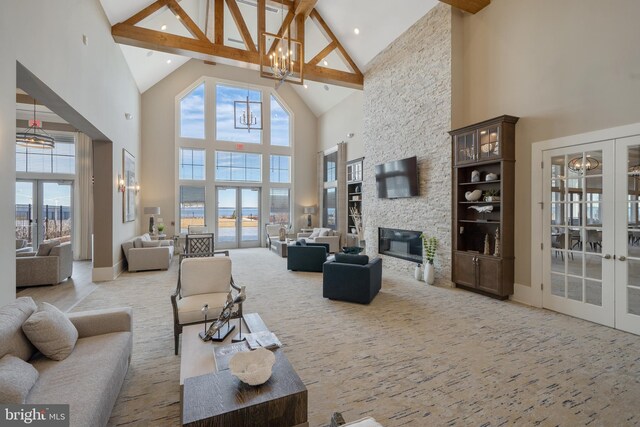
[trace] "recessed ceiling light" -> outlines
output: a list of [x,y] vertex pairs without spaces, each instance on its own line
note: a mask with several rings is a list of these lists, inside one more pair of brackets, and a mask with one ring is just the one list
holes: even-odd
[[165,24],[164,23],[161,27],[161,30],[164,31],[167,29],[167,25]]
[[306,84],[303,85],[305,89],[308,89],[308,85]]
[[154,52],[150,50],[149,50],[146,55],[148,57],[152,56]]
[[354,28],[354,32],[357,36],[360,32],[361,31],[357,28]]
[[323,61],[324,66],[328,66],[328,61],[326,60]]
[[171,64],[172,60],[170,59],[169,58],[166,62],[167,64]]

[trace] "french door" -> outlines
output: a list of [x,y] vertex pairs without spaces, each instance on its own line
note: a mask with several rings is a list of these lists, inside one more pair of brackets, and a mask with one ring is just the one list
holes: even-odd
[[640,184],[640,137],[627,140],[606,141],[545,151],[543,165],[544,187],[543,222],[544,226],[543,295],[543,307],[608,326],[640,334]]
[[46,240],[58,240],[62,242],[71,242],[73,229],[73,181],[37,180],[16,180],[16,238],[27,239],[28,245],[36,250],[39,244]]
[[260,247],[260,188],[248,187],[216,187],[216,248]]

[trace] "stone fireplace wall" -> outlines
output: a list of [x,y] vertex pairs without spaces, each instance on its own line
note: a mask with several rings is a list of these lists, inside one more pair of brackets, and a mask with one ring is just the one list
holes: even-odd
[[[364,195],[363,212],[367,254],[378,255],[378,227],[383,227],[423,231],[430,236],[436,236],[439,241],[436,260],[436,283],[449,284],[451,275],[451,160],[450,136],[452,107],[452,12],[449,6],[441,4],[433,9],[377,56],[365,76],[363,103],[364,117],[363,135],[365,156],[363,189]],[[420,191],[419,197],[396,199],[377,199],[374,165],[415,155],[418,160]],[[384,268],[402,271],[412,276],[415,263],[382,255]]]

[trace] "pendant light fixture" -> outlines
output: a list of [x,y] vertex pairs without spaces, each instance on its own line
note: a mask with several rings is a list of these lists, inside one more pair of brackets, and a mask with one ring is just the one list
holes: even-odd
[[41,121],[38,121],[36,117],[36,100],[34,99],[34,106],[33,119],[29,121],[29,127],[23,131],[16,133],[16,144],[22,146],[29,148],[51,149],[54,148],[55,144],[54,138],[45,132],[42,128]]
[[288,82],[298,84],[303,84],[303,46],[304,40],[291,39],[291,27],[290,22],[285,29],[284,6],[284,2],[281,2],[281,28],[279,34],[273,34],[265,31],[259,36],[263,38],[260,48],[268,51],[260,53],[261,60],[260,65],[260,76],[268,78],[278,80],[277,88],[284,82]]

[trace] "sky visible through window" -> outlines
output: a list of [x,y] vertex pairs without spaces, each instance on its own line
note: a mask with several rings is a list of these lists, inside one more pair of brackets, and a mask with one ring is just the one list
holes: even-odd
[[190,138],[204,139],[205,136],[204,105],[205,86],[204,82],[180,100],[181,118],[180,132],[181,137]]
[[289,127],[290,127],[289,120],[289,114],[284,109],[275,97],[271,94],[271,104],[270,102],[271,110],[271,144],[277,146],[290,146]]
[[[234,129],[234,101],[245,101],[247,96],[249,96],[249,101],[261,102],[261,92],[258,90],[249,90],[245,88],[232,87],[218,84],[216,87],[216,123],[217,135],[215,139],[235,142],[261,144],[261,130],[252,130],[249,132],[245,129]],[[258,120],[260,120],[260,111],[251,111],[256,114]],[[239,112],[241,115],[242,109]]]

